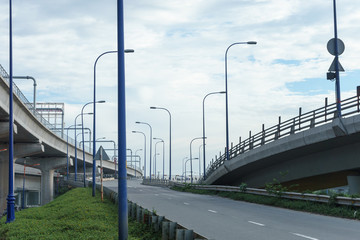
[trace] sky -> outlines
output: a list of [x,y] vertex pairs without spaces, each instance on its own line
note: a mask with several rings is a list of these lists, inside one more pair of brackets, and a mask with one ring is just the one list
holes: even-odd
[[[326,80],[326,74],[334,57],[327,50],[327,42],[334,37],[333,1],[315,0],[310,1],[290,0],[173,0],[169,1],[151,0],[124,0],[125,49],[135,49],[134,53],[125,53],[127,147],[133,150],[144,149],[144,137],[140,134],[133,134],[132,130],[145,132],[147,139],[147,171],[149,167],[149,127],[135,121],[146,122],[152,126],[152,136],[165,140],[165,172],[168,173],[169,149],[169,115],[163,110],[151,110],[150,106],[164,107],[172,113],[172,175],[183,173],[183,158],[190,157],[190,140],[202,136],[202,102],[206,94],[225,90],[224,64],[225,52],[229,45],[236,42],[257,41],[257,45],[236,45],[230,48],[228,54],[228,89],[230,142],[238,143],[239,137],[246,138],[251,130],[253,134],[260,131],[263,123],[266,128],[276,124],[280,115],[284,120],[297,116],[299,106],[305,112],[322,107],[327,96],[330,104],[335,101],[334,82]],[[56,2],[43,0],[13,1],[13,52],[14,76],[33,76],[37,81],[37,102],[65,103],[65,127],[72,125],[84,104],[93,101],[93,82],[94,62],[101,53],[117,49],[116,1],[66,0]],[[351,0],[337,1],[338,37],[345,43],[345,52],[338,58],[345,71],[340,76],[341,99],[355,96],[360,74],[360,30],[360,2]],[[107,103],[97,105],[96,138],[104,137],[108,140],[117,141],[117,54],[107,54],[100,58],[96,67],[96,99]],[[216,94],[207,97],[205,103],[206,141],[206,162],[224,152],[226,143],[225,132],[225,94]],[[9,72],[9,1],[1,0],[0,5],[0,64]],[[32,81],[14,80],[28,99],[32,101],[33,94]],[[162,170],[162,144],[157,144],[157,170]],[[202,141],[196,140],[192,143],[193,157],[198,157]],[[84,115],[85,127],[92,128],[92,117]],[[196,159],[193,164],[195,175],[199,171]],[[104,148],[113,148],[112,143],[103,143]],[[143,151],[136,151],[144,161]],[[85,111],[92,112],[92,107],[88,106]]]

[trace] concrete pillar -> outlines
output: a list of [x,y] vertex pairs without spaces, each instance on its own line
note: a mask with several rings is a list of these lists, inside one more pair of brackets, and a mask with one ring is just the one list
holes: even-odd
[[360,176],[347,176],[347,179],[349,187],[349,194],[360,194]]
[[7,206],[7,200],[6,200],[8,193],[8,179],[9,175],[8,173],[9,169],[8,154],[7,152],[0,152],[0,216],[4,212]]
[[41,177],[41,205],[44,205],[52,201],[54,197],[54,169],[44,169],[40,168],[42,172]]
[[[4,212],[7,206],[7,201],[6,199],[8,194],[9,182],[9,154],[7,150],[3,150],[5,151],[0,152],[0,216]],[[40,143],[20,143],[22,144],[14,143],[14,164],[16,160],[18,158],[29,156],[40,153],[44,151],[44,146]],[[8,149],[8,144],[4,145],[0,144],[0,149]],[[12,174],[15,178],[15,172]],[[15,167],[14,166],[14,171],[15,171]]]
[[[61,158],[57,157],[48,157],[46,158],[26,158],[26,163],[31,165],[40,163],[39,164],[41,165],[35,166],[33,167],[39,169],[40,169],[42,173],[41,178],[41,205],[44,205],[52,201],[54,197],[54,171],[59,168],[66,167],[67,162],[67,158],[65,157]],[[24,159],[20,159],[16,162],[20,163],[24,161]]]

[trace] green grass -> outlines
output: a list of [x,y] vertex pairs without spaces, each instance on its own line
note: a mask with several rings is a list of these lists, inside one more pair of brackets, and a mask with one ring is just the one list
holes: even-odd
[[225,192],[206,190],[198,190],[193,188],[189,185],[183,187],[172,187],[173,190],[195,193],[198,194],[215,195],[235,200],[248,202],[266,205],[284,208],[300,211],[315,213],[325,215],[352,219],[356,219],[360,220],[360,208],[358,207],[344,206],[333,204],[310,202],[312,201],[304,201],[287,199],[276,197],[262,196],[244,193],[238,192]]
[[[15,221],[9,224],[5,224],[5,216],[0,220],[0,240],[31,239],[118,239],[118,212],[117,205],[113,204],[108,198],[104,198],[104,202],[100,201],[100,193],[98,191],[95,198],[91,196],[91,188],[76,188],[58,197],[53,201],[46,205],[38,208],[31,208],[15,213]],[[129,239],[161,239],[161,236],[155,234],[145,225],[129,220]]]

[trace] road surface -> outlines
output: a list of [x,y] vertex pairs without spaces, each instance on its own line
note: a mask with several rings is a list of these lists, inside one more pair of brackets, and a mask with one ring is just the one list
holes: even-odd
[[[142,185],[140,180],[128,180],[128,199],[136,203],[149,210],[156,210],[157,214],[182,225],[210,239],[223,240],[233,240],[237,239],[250,240],[330,240],[360,240],[360,221],[344,219],[313,214],[272,207],[232,200],[216,196],[201,195],[182,192],[173,191],[167,188],[157,187]],[[104,182],[104,185],[117,191],[117,181]]]

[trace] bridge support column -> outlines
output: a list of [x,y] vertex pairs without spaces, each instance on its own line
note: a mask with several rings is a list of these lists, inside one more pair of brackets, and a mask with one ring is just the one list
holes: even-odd
[[[61,168],[66,166],[67,162],[67,158],[66,157],[62,158],[56,157],[52,157],[54,158],[26,158],[26,164],[41,164],[37,166],[34,166],[34,168],[40,169],[42,173],[41,176],[41,205],[44,205],[52,201],[54,197],[54,175],[55,169]],[[22,163],[25,159],[19,159]]]
[[[0,147],[3,151],[0,152],[0,214],[1,216],[7,206],[7,199],[9,184],[9,154],[7,150],[8,146],[7,144],[0,144]],[[14,143],[14,164],[16,159],[22,157],[30,156],[36,154],[41,153],[45,150],[41,143]],[[12,175],[15,177],[15,174]],[[15,172],[15,167],[14,170]]]
[[9,169],[9,164],[8,159],[7,152],[0,152],[0,215],[1,217],[3,213],[6,208],[7,204],[7,200],[6,200],[8,193],[8,181],[9,173],[8,175]]
[[347,179],[349,187],[349,194],[359,194],[360,192],[360,176],[347,176]]

